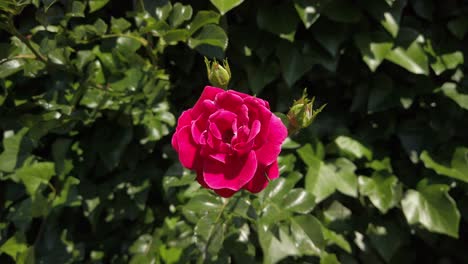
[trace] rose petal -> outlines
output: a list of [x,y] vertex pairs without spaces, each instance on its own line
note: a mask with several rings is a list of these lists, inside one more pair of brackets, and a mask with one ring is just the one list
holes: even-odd
[[201,115],[198,119],[193,122],[192,121],[191,129],[192,137],[194,140],[196,144],[200,144],[206,140],[202,138],[204,133],[206,129],[207,119],[205,115]]
[[249,119],[251,123],[250,126],[253,124],[254,120],[258,120],[262,124],[262,128],[257,137],[255,142],[257,146],[261,146],[261,145],[265,144],[265,140],[268,133],[268,129],[270,124],[270,119],[271,119],[273,115],[270,110],[261,104],[259,104],[257,100],[254,100],[254,98],[245,98],[244,101],[249,109]]
[[216,153],[214,154],[210,154],[210,157],[224,164],[225,162],[226,164],[227,154],[223,153]]
[[211,134],[212,135],[217,139],[221,140],[222,138],[221,132],[220,131],[215,123],[211,122],[209,122],[209,130]]
[[[192,119],[191,114],[192,110],[190,109],[185,111],[184,111],[178,119],[176,130],[176,132],[182,128],[186,126],[191,125]],[[171,140],[171,143],[174,149],[178,152],[178,143],[176,134],[175,132]]]
[[208,100],[214,101],[215,98],[218,93],[226,92],[222,89],[216,87],[206,86],[205,87],[197,102],[195,104],[192,111],[192,116],[197,117],[203,112],[205,102],[203,101]]
[[204,160],[203,175],[205,181],[210,188],[217,189],[225,188],[237,191],[243,187],[248,182],[252,179],[257,168],[257,161],[254,150],[243,157],[232,156],[227,159],[225,164],[216,160],[209,158]]
[[258,134],[259,133],[261,128],[261,124],[260,121],[256,120],[255,120],[252,125],[252,126],[250,130],[249,136],[247,140],[247,142],[249,142],[255,138]]
[[197,160],[199,155],[199,151],[197,146],[194,141],[191,134],[191,130],[190,126],[185,126],[177,132],[177,139],[179,154],[179,159],[183,166],[189,169],[195,169],[197,164]]
[[215,112],[218,108],[215,103],[214,101],[206,99],[206,100],[203,101],[204,114],[208,114],[208,115]]
[[181,115],[178,120],[177,124],[177,128],[181,128],[183,127],[191,124],[191,122],[193,119],[191,115],[192,111],[192,109],[188,109],[190,110],[183,111]]
[[247,125],[249,121],[249,111],[248,107],[244,104],[242,104],[237,110],[235,113],[237,116],[238,122],[238,126]]
[[282,142],[286,139],[287,135],[287,129],[279,118],[274,115],[272,115],[270,120],[267,134],[265,140],[261,146],[256,150],[256,154],[259,162],[264,165],[269,165],[273,163],[277,158],[281,150],[281,146]]
[[210,133],[208,133],[207,138],[207,144],[211,149],[210,153],[228,153],[230,150],[230,146],[226,143],[221,140],[216,138]]
[[237,117],[237,115],[232,112],[225,110],[221,109],[210,115],[209,120],[210,122],[215,123],[222,134],[228,130],[232,130],[232,124]]
[[172,137],[171,140],[172,147],[173,147],[176,152],[178,152],[179,151],[177,137],[177,132],[175,132]]
[[214,189],[215,193],[216,193],[221,196],[225,198],[228,198],[232,196],[237,192],[229,189],[224,188],[222,189]]
[[226,92],[234,94],[242,98],[249,97],[251,97],[251,95],[245,93],[239,92],[235,90],[229,90]]
[[245,189],[253,193],[257,193],[261,191],[266,188],[269,182],[270,181],[279,177],[279,170],[277,161],[276,161],[270,165],[266,167],[262,166],[264,165],[259,165],[259,167],[257,170],[255,175],[251,181],[244,186],[244,190]]
[[215,102],[217,106],[223,109],[234,112],[237,109],[243,104],[243,100],[240,96],[230,92],[225,92],[221,93],[218,93],[215,98]]
[[204,180],[203,175],[203,171],[199,170],[197,170],[197,175],[196,179],[202,187],[210,189],[209,188],[209,187]]

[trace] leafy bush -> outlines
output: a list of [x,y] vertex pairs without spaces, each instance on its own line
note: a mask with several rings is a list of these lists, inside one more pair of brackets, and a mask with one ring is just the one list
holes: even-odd
[[[16,0],[1,0],[0,5],[0,126],[3,130],[0,151],[0,263],[185,263],[189,262],[246,263],[414,263],[467,263],[468,179],[468,94],[464,56],[467,52],[468,6],[464,1],[383,0],[321,0],[265,1],[221,0],[202,1]],[[269,101],[274,110],[285,113],[293,100],[300,97],[304,88],[317,97],[318,105],[328,103],[312,126],[287,140],[279,160],[281,176],[259,195],[240,193],[229,199],[223,199],[199,187],[192,172],[182,169],[169,142],[178,115],[194,103],[207,81],[203,57],[229,57],[233,78],[229,88],[257,95]]]

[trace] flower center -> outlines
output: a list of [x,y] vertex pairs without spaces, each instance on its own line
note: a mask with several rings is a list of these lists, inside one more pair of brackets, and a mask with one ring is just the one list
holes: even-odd
[[222,136],[222,141],[225,143],[230,144],[232,139],[234,135],[233,131],[232,130],[228,130],[224,132]]

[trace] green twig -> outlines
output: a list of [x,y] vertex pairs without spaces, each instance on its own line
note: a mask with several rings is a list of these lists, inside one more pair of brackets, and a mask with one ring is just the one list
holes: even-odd
[[37,59],[47,65],[48,65],[48,61],[46,57],[45,57],[41,54],[32,46],[31,41],[20,33],[15,27],[11,17],[9,17],[9,19],[7,23],[8,29],[12,35],[16,36],[19,39],[25,44],[36,57]]

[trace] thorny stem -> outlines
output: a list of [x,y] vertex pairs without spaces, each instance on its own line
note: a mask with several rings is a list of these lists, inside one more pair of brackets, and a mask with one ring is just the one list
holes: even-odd
[[8,62],[9,61],[15,60],[18,59],[36,59],[36,57],[35,55],[25,54],[21,54],[14,56],[10,58],[5,58],[1,60],[0,61],[0,65],[1,65]]
[[[204,249],[203,257],[203,261],[206,261],[206,258],[208,254],[208,252],[207,252],[210,245],[212,243],[214,231],[216,231],[215,227],[216,227],[219,221],[222,217],[227,205],[229,204],[229,200],[227,200],[223,205],[215,220],[214,225],[214,226],[208,237],[207,241],[206,246]],[[237,196],[229,209],[229,213],[230,211],[231,213],[244,195],[244,191],[241,191],[241,194]]]
[[[153,65],[156,65],[157,61],[157,57],[155,55],[152,50],[153,48],[153,41],[151,37],[151,34],[147,33],[146,32],[145,36],[147,43],[147,45],[144,45],[148,55]],[[140,12],[146,12],[145,6],[143,0],[138,0],[138,1],[135,6],[136,6],[135,9]]]
[[16,28],[12,20],[11,16],[10,16],[7,23],[7,28],[10,32],[13,35],[20,39],[31,51],[36,57],[39,60],[45,64],[48,65],[48,63],[47,58],[40,54],[32,45],[29,39],[22,35]]

